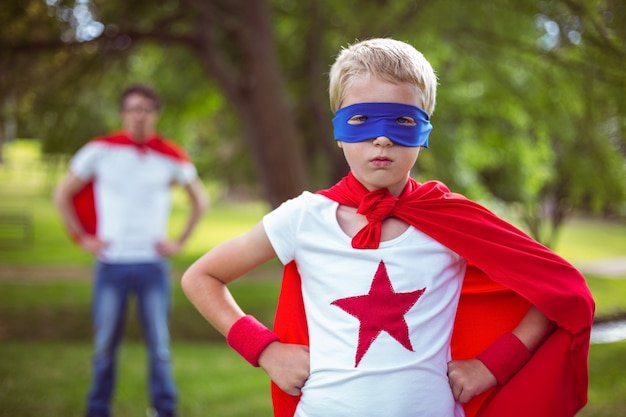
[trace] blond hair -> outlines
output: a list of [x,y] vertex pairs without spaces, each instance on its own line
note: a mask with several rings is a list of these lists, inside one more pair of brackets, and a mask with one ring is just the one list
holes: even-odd
[[330,71],[329,93],[330,105],[333,112],[339,109],[345,97],[346,90],[355,77],[364,74],[371,74],[391,83],[401,83],[405,82],[415,85],[421,95],[423,108],[429,115],[434,111],[436,99],[437,78],[432,67],[423,55],[412,46],[407,43],[388,38],[376,38],[355,43],[341,50]]

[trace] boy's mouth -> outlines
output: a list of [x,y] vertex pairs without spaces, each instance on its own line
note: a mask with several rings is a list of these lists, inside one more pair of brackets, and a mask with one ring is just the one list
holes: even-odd
[[393,162],[390,158],[383,156],[379,156],[371,160],[371,163],[375,166],[380,167],[384,167],[389,165]]

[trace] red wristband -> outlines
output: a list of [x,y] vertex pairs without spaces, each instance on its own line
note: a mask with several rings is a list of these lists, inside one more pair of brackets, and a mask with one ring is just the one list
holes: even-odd
[[271,343],[279,340],[279,337],[271,331],[251,315],[246,315],[235,322],[230,329],[226,339],[228,344],[245,359],[255,367],[259,367],[258,359],[265,348]]
[[507,332],[476,357],[492,372],[500,385],[505,383],[529,360],[531,356],[530,352],[520,339],[510,332]]

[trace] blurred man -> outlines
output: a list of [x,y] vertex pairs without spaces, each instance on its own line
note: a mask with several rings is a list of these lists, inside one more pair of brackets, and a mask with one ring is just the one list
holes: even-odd
[[[93,319],[95,333],[92,383],[87,402],[87,417],[108,417],[115,383],[117,353],[123,331],[127,303],[130,296],[136,296],[140,320],[149,354],[149,389],[152,406],[159,417],[176,415],[177,393],[172,375],[168,322],[171,294],[168,258],[180,251],[208,206],[208,200],[193,163],[181,148],[157,135],[155,129],[161,107],[161,100],[149,86],[132,84],[120,96],[120,110],[123,127],[119,132],[91,140],[72,158],[69,172],[56,190],[55,203],[70,234],[80,247],[96,257],[94,276]],[[177,239],[171,240],[167,237],[171,200],[171,187],[174,183],[182,186],[188,195],[191,207],[186,224]]]

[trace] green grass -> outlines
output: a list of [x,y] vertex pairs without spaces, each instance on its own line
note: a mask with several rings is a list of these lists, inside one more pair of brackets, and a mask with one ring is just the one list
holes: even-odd
[[[0,340],[25,340],[88,341],[91,337],[91,297],[92,285],[89,279],[58,280],[0,280]],[[171,332],[173,340],[201,342],[224,342],[220,334],[210,326],[206,322],[184,295],[177,279],[173,281],[173,306],[171,318]],[[273,321],[279,286],[279,280],[259,280],[249,277],[232,284],[229,288],[244,309],[270,325]],[[141,340],[141,333],[137,323],[135,302],[131,302],[128,309],[126,336],[131,340]]]
[[594,297],[596,304],[596,318],[614,316],[626,313],[626,276],[610,278],[602,278],[587,276],[587,283]]
[[560,232],[554,250],[565,258],[571,261],[581,261],[598,260],[617,257],[626,257],[626,219],[609,221],[597,219],[583,218],[576,217],[567,220]]
[[[33,343],[11,341],[0,344],[0,376],[0,417],[31,416],[80,416],[83,408],[86,387],[90,376],[89,362],[92,348],[88,342],[65,343],[48,341]],[[272,416],[267,376],[260,370],[251,367],[228,348],[222,345],[187,343],[175,343],[171,346],[174,359],[173,369],[180,393],[180,415],[191,417],[213,415],[223,417],[267,417]],[[590,378],[589,405],[579,413],[578,417],[613,417],[623,415],[626,408],[626,381],[621,367],[615,365],[622,363],[626,342],[592,346],[590,356]],[[145,415],[147,400],[145,384],[145,354],[142,344],[127,341],[121,348],[119,363],[119,383],[113,406],[117,417],[132,417]]]
[[592,344],[590,349],[589,362],[589,401],[587,405],[576,417],[609,417],[626,416],[626,377],[624,367],[624,359],[626,355],[626,341],[607,344]]
[[[63,161],[42,163],[32,142],[21,142],[7,148],[8,165],[0,166],[0,209],[20,209],[32,216],[35,228],[35,239],[30,245],[0,244],[0,269],[10,267],[22,271],[19,276],[0,278],[0,417],[31,416],[80,416],[83,412],[85,392],[89,383],[91,347],[90,299],[92,287],[88,268],[92,260],[69,241],[51,202],[51,192],[65,168]],[[183,252],[173,260],[173,310],[171,321],[175,375],[180,393],[181,415],[187,417],[214,416],[271,416],[268,378],[261,370],[252,368],[226,346],[222,337],[204,321],[183,294],[179,282],[180,274],[191,262],[222,241],[243,232],[259,221],[268,208],[261,202],[234,203],[219,200],[219,187],[211,184],[207,189],[216,201]],[[626,342],[591,346],[589,404],[578,417],[602,417],[626,415],[626,374],[621,365],[626,354]],[[575,218],[565,224],[557,242],[556,251],[571,262],[609,258],[626,255],[626,223]],[[131,304],[125,341],[120,352],[120,376],[114,407],[117,417],[144,416],[147,403],[145,381],[145,354]],[[270,262],[230,287],[244,309],[268,324],[272,322],[279,284],[280,268],[278,262]],[[611,315],[626,310],[626,276],[609,278],[589,275],[587,279],[596,300],[598,315]],[[186,214],[183,194],[178,191],[175,195],[171,231],[179,230]],[[82,276],[75,277],[75,271],[64,270],[68,266],[79,266]]]
[[[0,344],[0,355],[3,359],[0,363],[0,417],[33,416],[69,417],[82,415],[87,387],[90,379],[90,367],[91,345],[87,342],[68,343],[47,341],[34,343],[19,341],[10,341]],[[180,395],[180,414],[187,417],[211,415],[225,417],[235,417],[272,416],[268,379],[263,372],[250,366],[227,347],[220,345],[188,343],[173,343],[172,350],[174,359],[173,368]],[[119,358],[119,380],[113,405],[115,417],[134,417],[145,416],[148,403],[146,384],[146,356],[142,343],[128,342],[121,347]]]
[[[0,242],[0,263],[6,265],[65,265],[69,264],[87,266],[92,263],[92,258],[74,245],[67,235],[59,217],[52,204],[51,197],[44,195],[17,197],[13,194],[11,200],[24,202],[17,207],[30,216],[33,222],[34,242],[27,245],[19,241],[7,242]],[[267,211],[267,207],[264,203],[252,201],[244,204],[231,202],[216,202],[208,211],[187,243],[182,253],[173,258],[173,265],[178,266],[187,266],[204,253],[224,240],[242,233],[258,222]],[[173,234],[181,230],[186,217],[185,201],[178,191],[175,195],[173,212],[170,228]],[[3,206],[0,201],[0,211]]]

